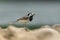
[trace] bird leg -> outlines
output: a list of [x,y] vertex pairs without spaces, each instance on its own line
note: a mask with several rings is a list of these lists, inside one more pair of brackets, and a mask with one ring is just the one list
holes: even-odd
[[25,24],[24,27],[26,31],[28,31],[27,24]]

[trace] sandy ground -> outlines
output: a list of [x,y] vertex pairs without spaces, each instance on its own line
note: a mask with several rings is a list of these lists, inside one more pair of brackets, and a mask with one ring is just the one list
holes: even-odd
[[0,27],[0,40],[60,40],[60,29],[59,31],[60,26],[59,28],[60,24],[57,28],[57,25],[54,25],[51,27],[47,25],[46,26],[42,26],[42,28],[37,29],[33,30],[29,30],[27,31],[23,28],[18,28],[12,25],[9,25],[8,28],[4,29]]

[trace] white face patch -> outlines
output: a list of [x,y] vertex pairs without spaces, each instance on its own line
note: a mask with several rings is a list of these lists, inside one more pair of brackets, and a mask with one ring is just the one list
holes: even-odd
[[29,17],[33,15],[31,14],[29,14]]

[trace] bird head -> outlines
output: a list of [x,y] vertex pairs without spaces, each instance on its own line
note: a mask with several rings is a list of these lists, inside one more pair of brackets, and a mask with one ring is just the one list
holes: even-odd
[[35,15],[35,14],[30,12],[30,14],[29,12],[27,16],[30,16],[28,17],[33,16]]
[[31,16],[32,15],[31,11],[30,14],[29,12],[27,16]]
[[33,13],[28,13],[29,21],[32,21],[33,20],[33,16],[36,14]]

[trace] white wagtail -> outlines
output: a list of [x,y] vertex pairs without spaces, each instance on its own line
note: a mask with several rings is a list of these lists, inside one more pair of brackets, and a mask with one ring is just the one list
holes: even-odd
[[27,26],[26,25],[33,20],[33,16],[36,15],[30,12],[29,14],[28,12],[28,15],[18,19],[15,21],[18,22],[23,23],[26,31],[27,31]]

